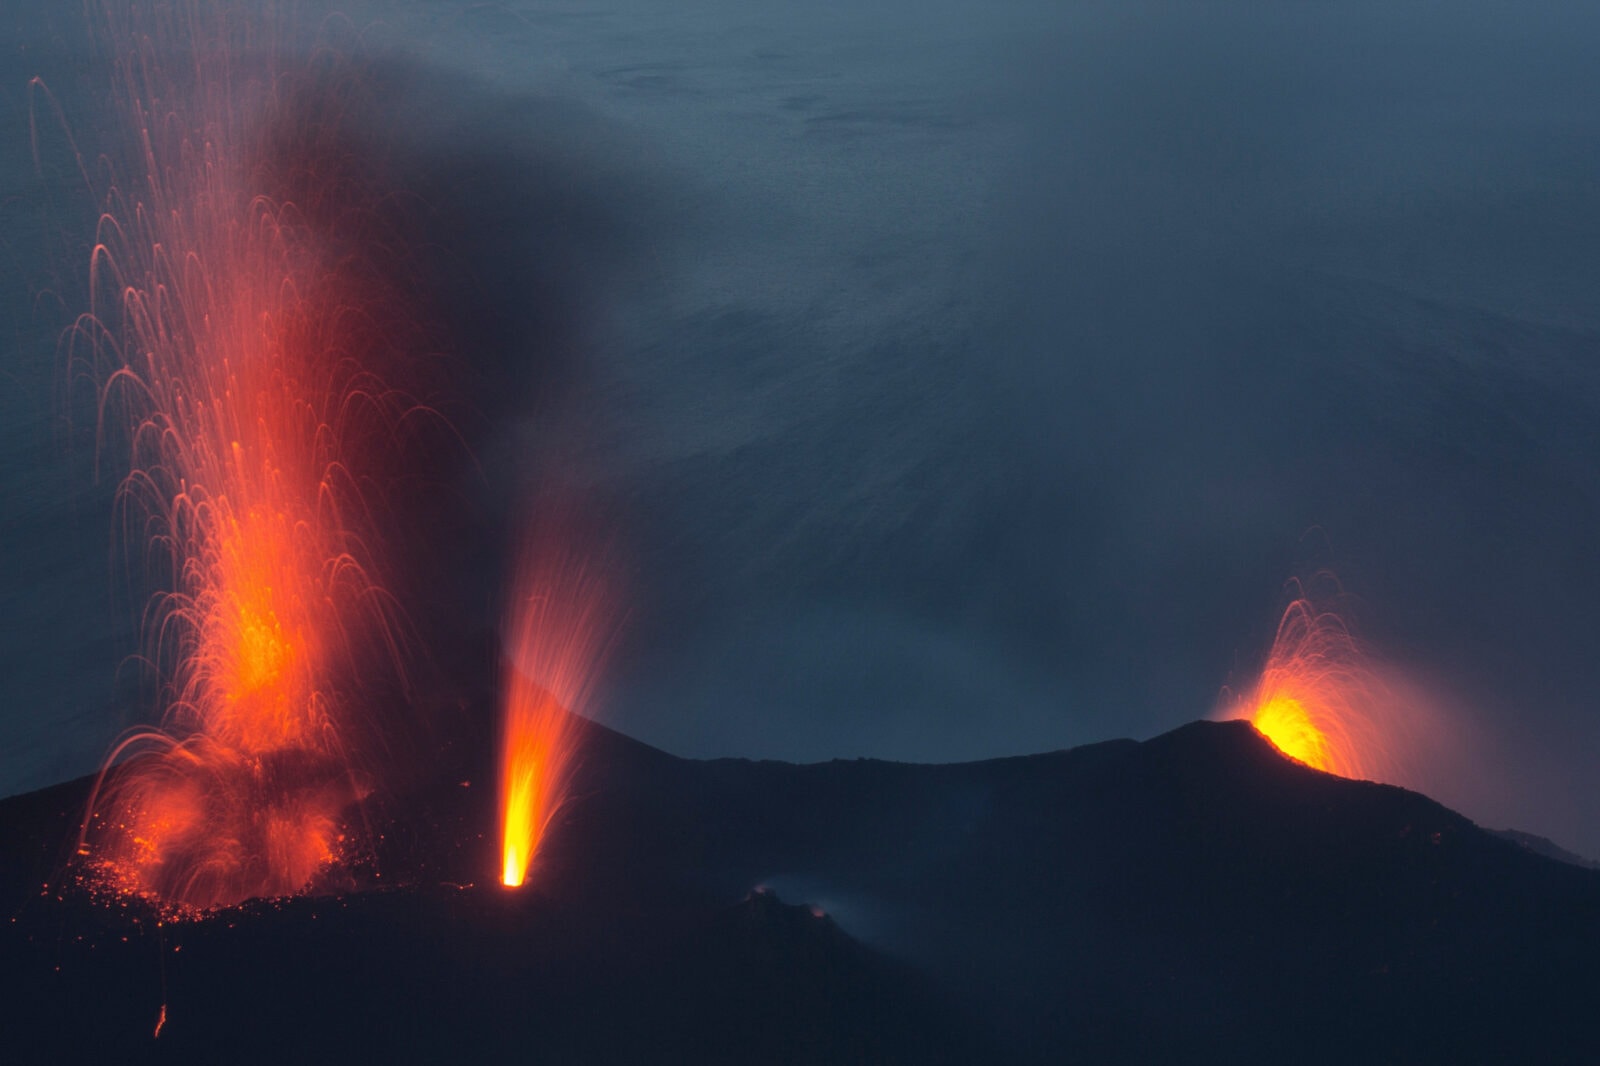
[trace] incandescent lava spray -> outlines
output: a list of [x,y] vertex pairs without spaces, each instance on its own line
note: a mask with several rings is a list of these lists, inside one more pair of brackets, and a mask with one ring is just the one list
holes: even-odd
[[350,806],[370,791],[381,768],[367,755],[384,747],[375,703],[393,715],[404,687],[405,625],[383,579],[372,488],[387,485],[416,406],[382,377],[416,347],[414,323],[396,286],[395,245],[376,208],[387,194],[368,165],[341,146],[338,123],[365,90],[359,64],[326,49],[303,61],[288,61],[278,25],[254,23],[220,3],[182,0],[149,8],[108,3],[102,11],[124,123],[136,147],[121,165],[103,158],[104,180],[90,181],[102,208],[89,265],[90,305],[65,340],[71,373],[97,382],[101,449],[128,461],[117,498],[119,534],[133,580],[151,590],[143,615],[143,659],[155,681],[161,727],[129,737],[109,758],[79,845],[116,887],[173,905],[200,908],[304,891],[346,850]]
[[531,536],[522,548],[506,612],[502,675],[500,756],[501,882],[510,888],[522,885],[548,831],[565,801],[586,721],[585,714],[597,672],[612,633],[607,587],[597,563],[573,549],[571,536]]
[[1255,685],[1226,701],[1215,717],[1248,720],[1282,753],[1314,768],[1345,777],[1414,785],[1424,748],[1437,748],[1440,738],[1430,702],[1419,689],[1370,655],[1337,612],[1302,593],[1288,605],[1279,624],[1271,651]]

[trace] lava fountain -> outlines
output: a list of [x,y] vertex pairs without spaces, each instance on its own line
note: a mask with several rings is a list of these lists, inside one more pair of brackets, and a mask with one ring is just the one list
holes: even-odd
[[1257,683],[1219,713],[1223,719],[1247,719],[1284,754],[1317,769],[1347,777],[1394,781],[1397,773],[1397,742],[1412,714],[1394,687],[1389,684],[1338,614],[1302,595],[1289,604],[1280,622],[1270,654]]
[[522,550],[505,618],[500,771],[500,797],[502,852],[501,882],[508,887],[521,886],[552,822],[565,800],[586,721],[584,715],[611,630],[607,588],[597,564],[572,549],[572,537],[530,537]]
[[306,890],[348,845],[347,811],[373,787],[373,767],[358,756],[373,747],[372,692],[403,689],[404,624],[379,575],[371,493],[401,443],[400,427],[415,407],[376,372],[394,364],[408,320],[377,256],[391,254],[382,237],[336,240],[318,220],[336,218],[347,239],[384,194],[361,162],[335,148],[342,104],[360,90],[359,66],[325,50],[297,66],[286,61],[278,38],[221,5],[195,0],[145,8],[104,8],[122,118],[137,147],[123,166],[102,157],[101,212],[89,265],[89,308],[67,337],[70,372],[98,385],[100,446],[128,462],[117,498],[119,538],[132,579],[150,595],[143,613],[144,662],[153,676],[161,726],[129,738],[112,754],[88,814],[80,847],[117,887],[177,906],[206,907]]

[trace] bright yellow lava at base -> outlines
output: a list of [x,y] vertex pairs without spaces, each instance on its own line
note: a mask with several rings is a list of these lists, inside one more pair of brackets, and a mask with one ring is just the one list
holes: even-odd
[[562,804],[573,751],[579,738],[577,719],[545,690],[512,668],[508,677],[502,743],[502,884],[516,888],[524,883],[532,857],[537,853],[550,822]]
[[540,761],[524,737],[518,738],[508,719],[505,739],[506,749],[502,771],[503,778],[502,851],[503,856],[502,885],[512,888],[519,887],[524,883],[529,865],[537,846],[540,827],[537,823],[539,801],[538,788]]
[[610,628],[609,597],[596,565],[573,547],[584,538],[540,528],[528,532],[508,603],[504,637],[499,775],[502,848],[501,884],[511,888],[521,886],[566,801],[577,753],[585,737],[585,707]]
[[1300,701],[1290,696],[1279,694],[1269,698],[1251,715],[1252,724],[1276,747],[1286,755],[1319,770],[1335,772],[1328,739],[1315,724]]

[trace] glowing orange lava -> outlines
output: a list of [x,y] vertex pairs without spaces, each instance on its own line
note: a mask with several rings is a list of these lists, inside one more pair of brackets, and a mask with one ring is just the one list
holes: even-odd
[[609,619],[606,589],[594,565],[580,558],[561,538],[530,539],[523,552],[507,614],[503,678],[500,777],[502,855],[501,882],[508,887],[521,886],[553,820],[564,803],[585,720],[582,716],[607,639]]
[[576,737],[571,736],[575,718],[547,691],[512,668],[506,681],[502,744],[503,814],[502,883],[509,887],[520,886],[552,816],[560,805]]
[[[114,752],[84,830],[90,851],[117,886],[173,904],[202,907],[305,890],[340,853],[346,810],[371,788],[351,755],[361,729],[355,696],[372,676],[401,677],[398,615],[375,575],[373,518],[361,491],[383,468],[375,451],[411,405],[377,378],[370,364],[396,350],[387,313],[396,305],[356,250],[336,247],[309,219],[321,196],[348,196],[357,215],[364,190],[359,169],[342,158],[307,155],[329,132],[288,113],[296,74],[275,56],[269,37],[221,5],[197,1],[105,12],[127,126],[138,133],[136,155],[111,173],[90,263],[90,307],[68,339],[72,371],[100,382],[101,441],[116,452],[125,424],[128,471],[118,495],[121,533],[134,574],[153,591],[144,613],[145,656],[158,688],[162,728],[133,737]],[[315,76],[332,96],[350,85],[320,68]]]
[[1334,760],[1327,737],[1315,724],[1302,703],[1294,697],[1280,694],[1270,697],[1255,709],[1251,717],[1252,724],[1280,750],[1285,754],[1318,769],[1334,772]]
[[1392,778],[1393,768],[1387,735],[1398,711],[1393,691],[1384,683],[1340,617],[1303,597],[1292,601],[1281,620],[1271,653],[1256,686],[1221,712],[1223,718],[1246,718],[1283,753],[1317,769],[1352,778]]

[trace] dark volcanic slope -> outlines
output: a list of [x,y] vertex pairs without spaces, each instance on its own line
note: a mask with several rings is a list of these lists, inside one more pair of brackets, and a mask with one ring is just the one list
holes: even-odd
[[[158,931],[80,899],[39,893],[61,860],[81,784],[0,803],[1,891],[16,915],[0,936],[0,1025],[25,1062],[69,1051],[121,1061],[443,1060],[493,1051],[545,1062],[638,1061],[1536,1062],[1597,1060],[1600,1041],[1588,1015],[1600,987],[1600,873],[1534,855],[1412,792],[1322,775],[1284,759],[1244,723],[1197,723],[1146,743],[1119,741],[1046,755],[946,767],[843,761],[816,765],[678,760],[597,727],[592,729],[574,798],[527,891],[509,894],[481,875],[494,868],[488,789],[455,786],[411,799],[384,837],[383,871],[407,887],[246,907]],[[151,1041],[165,982],[169,1025]]]

